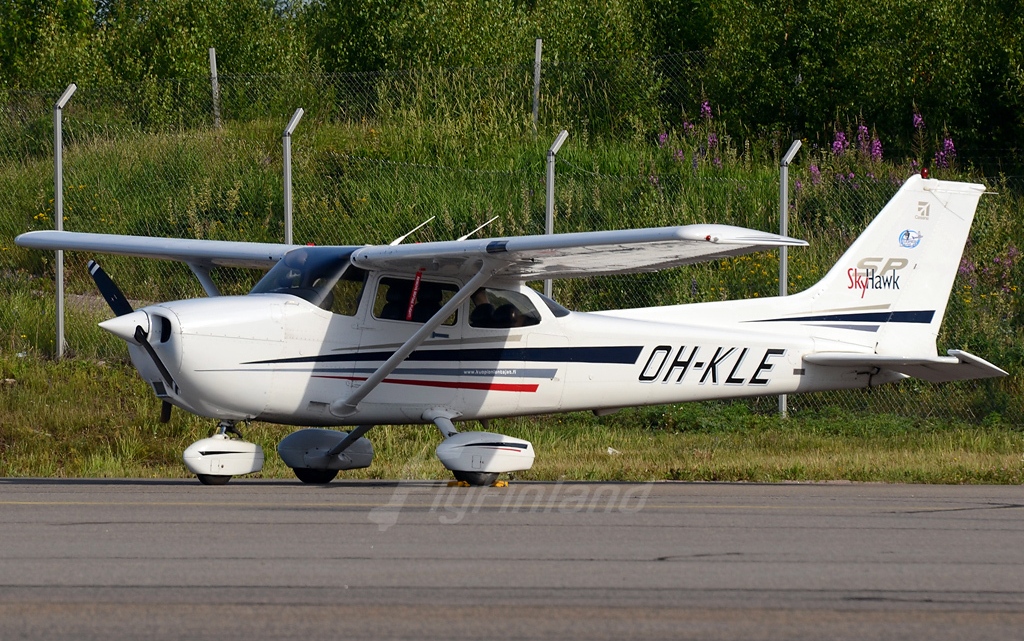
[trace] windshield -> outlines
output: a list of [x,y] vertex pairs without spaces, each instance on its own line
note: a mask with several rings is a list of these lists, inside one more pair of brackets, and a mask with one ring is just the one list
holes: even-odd
[[336,247],[303,247],[291,251],[259,281],[250,293],[283,293],[295,295],[321,307],[330,300],[332,288],[338,281],[349,266],[349,258],[353,249],[340,250]]

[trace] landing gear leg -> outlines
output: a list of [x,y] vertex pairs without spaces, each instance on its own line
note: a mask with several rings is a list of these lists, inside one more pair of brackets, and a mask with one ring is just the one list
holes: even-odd
[[230,420],[221,420],[218,424],[216,434],[234,435],[240,439],[244,438],[240,431],[236,426],[238,421]]

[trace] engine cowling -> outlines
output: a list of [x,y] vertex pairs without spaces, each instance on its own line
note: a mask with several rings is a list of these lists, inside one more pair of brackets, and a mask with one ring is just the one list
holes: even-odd
[[460,432],[444,440],[436,449],[436,455],[445,467],[454,472],[468,472],[484,474],[496,474],[531,469],[535,456],[533,446],[529,441],[501,434],[484,432]]

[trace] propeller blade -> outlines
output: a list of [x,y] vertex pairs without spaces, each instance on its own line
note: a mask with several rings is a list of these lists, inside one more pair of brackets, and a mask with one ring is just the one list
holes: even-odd
[[148,335],[141,326],[137,326],[134,335],[135,340],[141,345],[153,361],[165,382],[177,395],[178,387],[167,369],[153,347],[148,340]]
[[88,269],[101,294],[104,298],[114,313],[118,316],[129,314],[134,311],[131,305],[121,291],[112,280],[94,260],[88,261]]

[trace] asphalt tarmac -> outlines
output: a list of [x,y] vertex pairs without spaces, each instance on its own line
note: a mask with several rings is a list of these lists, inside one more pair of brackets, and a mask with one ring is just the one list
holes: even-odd
[[403,639],[1007,639],[1024,637],[1024,489],[1017,487],[848,484],[514,483],[508,488],[450,488],[443,482],[345,482],[316,487],[289,482],[236,479],[224,487],[205,487],[194,481],[0,479],[0,639]]

